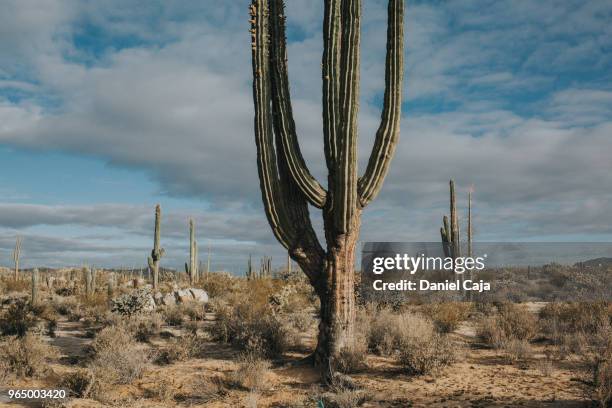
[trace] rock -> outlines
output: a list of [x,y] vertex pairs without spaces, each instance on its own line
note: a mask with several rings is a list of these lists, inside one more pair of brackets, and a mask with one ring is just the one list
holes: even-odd
[[209,298],[207,293],[205,290],[196,288],[190,288],[189,290],[193,296],[193,300],[200,303],[208,303]]
[[190,291],[189,289],[183,289],[174,292],[175,296],[179,303],[185,303],[190,301],[193,300],[193,296]]
[[150,294],[147,295],[145,303],[143,310],[148,312],[153,311],[156,309],[156,305],[154,297]]
[[155,292],[153,295],[156,306],[157,304],[158,306],[163,304],[163,299],[164,295],[160,292]]
[[176,297],[174,293],[172,292],[167,294],[161,299],[161,304],[166,306],[171,305],[175,305],[176,303]]

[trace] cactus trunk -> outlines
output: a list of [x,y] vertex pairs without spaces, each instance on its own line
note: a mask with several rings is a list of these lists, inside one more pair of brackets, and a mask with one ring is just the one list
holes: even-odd
[[13,252],[14,270],[14,279],[16,282],[19,278],[19,266],[21,251],[21,237],[17,236],[16,241],[15,248]]
[[[280,0],[251,0],[253,86],[258,172],[265,211],[275,237],[287,250],[307,276],[321,300],[321,316],[318,345],[313,360],[320,368],[324,381],[329,381],[336,368],[336,362],[342,348],[349,346],[353,339],[355,310],[354,285],[354,256],[359,233],[361,211],[379,194],[399,137],[403,72],[403,0],[388,0],[387,48],[385,66],[385,89],[381,119],[367,167],[360,178],[357,172],[357,121],[359,102],[360,26],[361,0],[324,0],[322,77],[323,83],[323,134],[325,159],[328,172],[327,190],[312,176],[301,153],[291,105],[287,67],[284,2]],[[320,244],[310,221],[308,204],[323,210],[326,249]]]
[[159,262],[165,253],[164,249],[160,247],[160,234],[161,212],[161,208],[159,204],[157,204],[155,210],[154,244],[151,254],[148,258],[148,263],[150,271],[152,275],[152,282],[154,290],[158,289],[159,285]]
[[195,225],[193,219],[189,219],[190,243],[190,250],[189,252],[190,256],[189,263],[185,265],[186,272],[189,278],[190,285],[192,285],[199,280],[198,271],[198,256],[197,243],[195,237]]
[[34,307],[37,304],[38,300],[38,294],[39,276],[39,272],[37,268],[34,268],[32,272],[31,294],[31,303]]

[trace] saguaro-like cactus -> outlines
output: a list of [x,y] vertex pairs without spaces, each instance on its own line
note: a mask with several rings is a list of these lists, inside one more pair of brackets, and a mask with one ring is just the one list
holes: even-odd
[[[287,63],[284,6],[283,0],[252,0],[251,15],[253,86],[255,113],[255,128],[260,186],[266,215],[276,237],[306,274],[321,301],[318,343],[314,356],[314,363],[322,369],[323,379],[329,380],[336,367],[341,351],[352,344],[354,337],[355,303],[354,288],[354,264],[355,248],[359,233],[361,211],[375,198],[383,183],[399,137],[403,72],[403,0],[389,0],[384,96],[381,122],[376,134],[373,150],[363,176],[357,177],[357,130],[358,126],[361,0],[324,0],[322,76],[323,86],[323,134],[325,158],[328,171],[327,190],[312,176],[300,151],[290,96]],[[308,203],[323,211],[326,251],[319,242],[309,218]]]
[[190,258],[189,263],[185,263],[185,269],[187,274],[189,278],[190,284],[193,285],[199,278],[199,272],[198,253],[197,242],[195,238],[195,225],[193,219],[189,219],[190,243]]
[[450,180],[449,184],[450,202],[450,226],[448,216],[443,216],[443,226],[440,230],[445,256],[455,258],[460,256],[460,242],[459,223],[456,208],[455,189],[453,180]]
[[255,278],[256,277],[255,274],[256,274],[253,268],[252,261],[252,257],[250,253],[248,259],[246,275],[248,280],[251,280]]
[[467,239],[467,254],[468,258],[473,256],[472,251],[472,237],[473,233],[472,226],[472,194],[473,190],[471,187],[468,193],[468,212]]
[[157,204],[155,210],[155,217],[154,240],[154,245],[151,254],[148,258],[148,265],[153,278],[152,280],[154,290],[158,288],[159,284],[159,262],[165,253],[164,249],[160,247],[160,232],[161,212],[161,208],[159,204]]
[[85,283],[85,293],[87,298],[90,298],[93,292],[92,288],[93,286],[93,274],[91,268],[87,267],[84,267],[83,270],[84,279]]
[[13,255],[14,267],[14,279],[16,282],[19,278],[19,264],[21,253],[21,241],[22,243],[21,237],[17,236],[16,241],[15,248],[12,255]]
[[39,270],[35,267],[32,272],[31,293],[31,303],[32,305],[36,305],[38,301],[38,297],[39,275]]

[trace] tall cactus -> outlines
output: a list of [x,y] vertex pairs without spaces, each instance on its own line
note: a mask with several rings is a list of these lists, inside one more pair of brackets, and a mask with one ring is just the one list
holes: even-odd
[[443,215],[443,226],[440,230],[445,256],[455,258],[460,257],[460,239],[458,215],[457,216],[456,205],[455,190],[454,181],[450,179],[449,184],[450,206],[450,226],[448,217]]
[[248,280],[251,280],[255,278],[255,272],[253,268],[252,261],[252,257],[250,253],[249,256],[247,266],[246,276]]
[[149,268],[152,275],[152,282],[154,290],[158,289],[159,283],[159,263],[160,259],[164,256],[165,250],[160,247],[160,232],[161,212],[161,208],[159,204],[157,204],[155,210],[154,244],[151,254],[147,259]]
[[19,278],[19,265],[21,253],[21,244],[22,242],[21,237],[17,236],[16,239],[15,248],[12,255],[13,255],[14,269],[14,279],[16,282]]
[[[274,234],[305,273],[321,301],[319,335],[313,362],[321,368],[324,380],[330,380],[342,350],[350,346],[354,338],[355,305],[354,286],[355,279],[354,266],[355,248],[359,233],[361,212],[378,194],[388,170],[399,136],[403,72],[403,0],[389,0],[384,95],[381,122],[376,134],[373,150],[363,176],[357,177],[357,130],[358,126],[361,0],[324,0],[322,76],[323,86],[323,133],[325,158],[328,171],[327,190],[312,176],[301,153],[293,117],[288,78],[284,7],[284,0],[251,0],[251,17],[253,85],[258,171],[265,212]],[[316,236],[309,217],[308,203],[322,210],[327,248],[323,249]]]
[[85,294],[88,299],[92,296],[93,292],[92,288],[93,286],[93,276],[92,269],[88,267],[84,267],[83,269],[83,273],[85,286]]
[[39,272],[38,268],[34,268],[32,272],[31,293],[31,302],[32,306],[35,306],[38,302],[39,277]]
[[199,267],[198,259],[198,255],[197,242],[195,238],[195,225],[193,219],[189,219],[190,243],[190,256],[189,263],[185,263],[185,269],[187,274],[189,278],[190,284],[193,285],[199,278],[199,274],[198,265]]

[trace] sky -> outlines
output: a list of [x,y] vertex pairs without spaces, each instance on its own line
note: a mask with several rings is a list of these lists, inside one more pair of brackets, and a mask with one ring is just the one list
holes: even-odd
[[[188,254],[188,217],[195,218],[201,259],[211,250],[212,269],[243,274],[249,253],[256,258],[270,254],[276,267],[285,263],[286,253],[273,237],[262,208],[257,175],[253,122],[248,1],[5,0],[0,18],[0,265],[9,266],[16,235],[22,236],[23,267],[83,265],[142,267],[152,246],[154,205],[162,205],[162,244],[168,252],[161,265],[180,268]],[[484,241],[612,241],[612,2],[600,0],[583,1],[479,0],[405,1],[405,72],[400,143],[380,196],[363,212],[361,241],[438,241],[442,216],[448,212],[448,179],[456,181],[460,214],[465,222],[467,191],[473,187],[474,239]],[[295,116],[302,150],[312,172],[325,185],[321,111],[322,1],[288,0],[287,9],[289,71]],[[359,167],[364,170],[380,117],[384,80],[386,1],[363,0]],[[320,211],[310,209],[315,227],[322,228]]]

